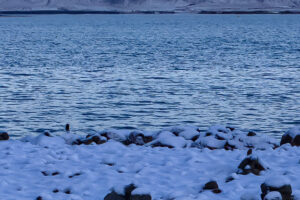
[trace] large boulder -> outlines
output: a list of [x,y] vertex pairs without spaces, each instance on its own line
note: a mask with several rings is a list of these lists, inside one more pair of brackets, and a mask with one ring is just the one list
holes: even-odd
[[8,140],[9,138],[9,137],[8,133],[4,132],[1,132],[0,135],[0,140]]
[[151,195],[147,194],[132,194],[132,193],[137,187],[133,184],[131,184],[125,187],[123,192],[121,193],[117,193],[116,191],[112,190],[112,192],[106,195],[104,199],[105,200],[150,200],[152,199]]
[[259,158],[255,156],[249,155],[251,156],[248,156],[240,163],[238,167],[238,172],[236,173],[246,175],[250,173],[252,173],[256,175],[259,175],[261,171],[265,170],[266,168]]
[[[278,192],[281,194],[282,200],[291,200],[293,199],[292,194],[292,188],[288,181],[285,177],[277,176],[279,177],[270,177],[267,179],[265,181],[262,185],[261,183],[261,199],[264,200],[266,199],[268,193],[273,192]],[[270,196],[275,198],[273,194],[268,197],[269,199],[270,197]]]
[[186,147],[187,143],[187,140],[186,140],[182,137],[174,135],[172,132],[166,131],[160,132],[156,139],[149,143],[152,147],[160,147],[177,148],[182,148]]
[[121,194],[119,194],[114,191],[112,191],[112,192],[106,195],[104,199],[105,200],[125,200],[125,196]]
[[288,143],[292,145],[293,146],[300,146],[300,126],[295,126],[297,127],[294,127],[290,129],[282,136],[280,144],[281,145]]
[[150,135],[147,135],[144,133],[140,131],[134,131],[130,133],[127,139],[124,143],[125,145],[134,144],[139,145],[143,145],[152,141],[153,139],[154,138]]
[[74,145],[79,145],[83,144],[88,145],[93,143],[98,144],[102,144],[106,142],[108,140],[105,137],[97,135],[87,135],[86,138],[81,138],[76,140],[71,144]]

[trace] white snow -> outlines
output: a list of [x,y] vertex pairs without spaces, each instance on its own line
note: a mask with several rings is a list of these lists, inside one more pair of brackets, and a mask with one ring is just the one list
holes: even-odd
[[187,142],[184,138],[175,136],[174,134],[168,131],[164,131],[159,134],[157,139],[151,142],[150,144],[154,144],[159,143],[166,145],[169,145],[176,148],[184,148],[182,147],[186,146]]
[[[136,194],[151,194],[153,200],[179,199],[186,200],[192,199],[245,200],[259,200],[261,191],[260,185],[265,182],[277,185],[290,183],[296,199],[300,197],[300,184],[299,180],[300,168],[299,160],[300,148],[286,145],[276,148],[254,149],[251,157],[258,158],[260,162],[266,163],[269,167],[258,176],[251,173],[247,175],[237,174],[237,168],[242,160],[247,157],[247,149],[243,147],[233,150],[226,150],[222,148],[213,150],[199,146],[192,148],[184,145],[193,141],[184,138],[188,133],[175,135],[171,132],[164,130],[158,133],[157,131],[152,132],[154,140],[175,145],[172,149],[165,147],[154,148],[147,144],[142,146],[134,145],[125,146],[120,140],[128,136],[129,131],[114,131],[124,135],[109,140],[105,143],[100,145],[93,144],[89,145],[71,145],[73,140],[84,137],[70,133],[66,133],[61,136],[48,137],[43,134],[35,137],[29,136],[19,140],[0,141],[0,199],[7,200],[21,199],[26,200],[32,200],[40,196],[45,200],[102,200],[112,190],[122,193],[126,185],[133,184],[138,187],[132,192]],[[210,180],[216,180],[222,192],[217,195],[208,190],[202,190],[203,185]],[[226,129],[227,134],[235,134],[235,138],[240,133],[247,134],[247,132],[237,130],[231,131]],[[181,133],[190,129],[193,133],[196,128],[187,127],[181,129]],[[221,131],[211,126],[210,131],[216,134]],[[200,137],[205,138],[205,132],[200,132]],[[233,177],[232,181],[226,182],[227,177]],[[266,138],[255,141],[264,143]],[[70,189],[70,194],[65,193]],[[54,193],[55,188],[59,191]],[[257,146],[264,146],[268,144]]]
[[271,191],[273,192],[270,192],[266,195],[264,199],[267,200],[282,200],[282,197],[280,193],[276,191]]
[[278,188],[289,184],[289,180],[285,177],[280,175],[273,175],[275,174],[272,175],[268,177],[267,177],[265,181],[266,185]]

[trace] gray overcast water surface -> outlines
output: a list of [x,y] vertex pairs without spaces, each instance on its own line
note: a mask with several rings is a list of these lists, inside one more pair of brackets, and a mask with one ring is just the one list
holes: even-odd
[[89,133],[109,128],[136,128],[150,130],[157,130],[168,126],[189,124],[198,126],[205,130],[209,125],[222,124],[239,127],[277,136],[290,127],[300,124],[300,15],[114,15],[40,15],[36,16],[0,17],[0,130],[6,131],[16,137],[32,134],[37,134],[46,130],[53,132],[62,131],[65,123],[71,123],[71,129],[78,133]]

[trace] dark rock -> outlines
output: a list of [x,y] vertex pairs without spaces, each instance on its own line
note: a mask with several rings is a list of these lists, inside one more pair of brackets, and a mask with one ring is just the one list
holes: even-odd
[[213,134],[209,132],[208,131],[205,135],[207,138],[207,136],[211,136]]
[[227,131],[225,130],[219,129],[216,131],[223,133],[225,133],[226,135]]
[[128,199],[129,200],[131,196],[132,191],[137,188],[134,184],[131,184],[125,187],[125,199],[127,200]]
[[147,194],[144,194],[140,195],[133,195],[131,196],[131,200],[152,200],[152,199],[151,195]]
[[157,142],[153,144],[150,146],[155,147],[161,147],[174,148],[173,146],[166,144],[164,144],[160,142]]
[[104,139],[99,138],[101,137],[94,135],[95,136],[88,135],[90,136],[83,139],[78,139],[73,142],[72,145],[79,145],[83,144],[88,145],[92,144],[93,142],[97,144],[102,144],[106,142],[106,140]]
[[4,132],[2,133],[0,133],[0,140],[9,140],[9,136],[8,133]]
[[194,143],[199,137],[199,135],[195,135],[197,136],[193,136],[191,139]]
[[247,152],[247,156],[251,155],[252,153],[252,149],[249,149]]
[[152,141],[153,139],[153,137],[151,136],[146,136],[141,132],[134,131],[130,133],[127,140],[123,143],[126,145],[133,144],[139,145],[143,145]]
[[102,133],[101,132],[101,136],[105,137],[107,140],[108,140],[112,139],[110,138],[108,133],[106,132]]
[[132,191],[136,189],[136,186],[134,184],[130,184],[124,188],[124,191],[125,195],[119,194],[114,191],[113,191],[105,196],[104,200],[150,200],[152,199],[151,195],[147,194],[140,194],[132,195]]
[[83,143],[81,144],[89,145],[93,143],[94,142],[92,138],[89,138],[85,140],[80,141]]
[[57,172],[53,172],[52,175],[53,176],[59,175],[61,173]]
[[51,192],[56,193],[60,192],[59,191],[58,189],[55,189]]
[[286,144],[288,143],[292,145],[293,146],[300,146],[300,135],[296,135],[294,138],[292,137],[288,134],[284,134],[281,139],[280,145]]
[[50,175],[45,171],[40,172],[45,176],[46,176]]
[[218,135],[218,133],[215,137],[216,139],[221,140],[225,140],[225,138],[221,136]]
[[70,131],[70,124],[66,124],[65,129],[66,131]]
[[106,142],[106,140],[99,139],[101,138],[98,136],[93,136],[92,138],[93,139],[91,140],[97,144],[102,144]]
[[69,189],[67,189],[63,191],[65,192],[63,193],[67,194],[71,194],[71,190]]
[[180,132],[175,131],[171,132],[176,136],[180,136],[179,135]]
[[38,200],[42,200],[42,198],[43,197],[39,196],[35,199]]
[[247,136],[256,136],[256,133],[251,131],[249,132],[248,132]]
[[[256,175],[259,175],[262,170],[266,170],[265,169],[261,163],[259,162],[258,158],[248,157],[242,161],[238,167],[241,171],[237,173],[239,174],[248,175],[246,174],[252,173]],[[247,167],[248,165],[249,167],[249,168]]]
[[235,179],[231,176],[230,176],[226,178],[225,182],[227,183],[233,181]]
[[293,145],[296,146],[300,146],[300,135],[297,135],[293,140]]
[[77,139],[71,143],[73,144],[71,145],[80,145],[84,143],[80,140],[82,139]]
[[80,176],[82,174],[80,173],[76,173],[74,174],[69,176],[69,178],[72,178],[76,176]]
[[283,135],[281,139],[280,145],[282,145],[288,143],[292,144],[293,139],[290,135],[286,134],[287,135]]
[[227,141],[224,146],[224,149],[227,150],[233,150],[237,148],[235,146],[231,144]]
[[277,191],[281,194],[282,198],[282,200],[290,200],[294,199],[292,197],[292,190],[291,185],[287,184],[288,185],[283,185],[279,187],[270,186],[265,183],[264,183],[262,184],[261,185],[261,191],[262,191],[261,195],[261,199],[263,200],[266,195],[270,192],[273,191]]
[[124,195],[117,194],[116,192],[112,191],[111,193],[107,194],[104,198],[104,200],[126,200]]
[[114,166],[116,164],[114,163],[103,163],[109,166]]
[[208,149],[212,150],[216,150],[218,148],[214,147],[206,146]]
[[218,194],[222,192],[220,189],[216,189],[212,190],[212,192]]
[[52,137],[52,136],[49,132],[45,132],[44,135],[48,137]]
[[231,131],[234,131],[236,129],[232,127],[225,127],[227,128]]
[[219,189],[218,186],[217,182],[215,181],[210,181],[206,183],[203,188],[205,190],[210,190]]

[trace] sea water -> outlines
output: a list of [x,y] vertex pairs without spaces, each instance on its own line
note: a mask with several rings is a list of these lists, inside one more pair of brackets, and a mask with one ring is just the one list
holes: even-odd
[[164,15],[144,15],[46,15],[4,16],[0,17],[0,130],[6,131],[16,137],[48,131],[53,132],[63,131],[65,123],[71,123],[71,130],[77,133],[89,133],[109,128],[158,130],[164,127],[179,125],[195,125],[204,130],[210,125],[223,124],[278,136],[289,127],[300,124],[300,15],[198,15],[186,14]]

